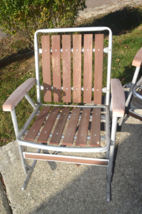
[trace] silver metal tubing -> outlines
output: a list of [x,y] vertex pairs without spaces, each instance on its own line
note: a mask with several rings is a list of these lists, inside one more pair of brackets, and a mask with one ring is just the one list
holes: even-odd
[[55,151],[66,152],[74,152],[78,153],[76,152],[83,153],[98,153],[105,152],[109,149],[109,145],[108,143],[105,147],[89,148],[91,147],[87,148],[89,147],[82,148],[70,147],[59,147],[55,146],[41,145],[31,142],[33,143],[26,141],[18,140],[18,142],[20,145],[27,146],[33,148],[37,148],[45,150]]
[[[102,92],[105,93],[107,92],[107,88],[105,86],[103,89],[102,87]],[[44,86],[42,84],[40,87],[40,90],[44,90]],[[56,87],[51,86],[51,90],[53,90],[55,88],[56,90]],[[84,87],[81,87],[81,91],[84,91]],[[61,90],[63,90],[63,86],[61,86]],[[71,87],[72,92],[73,91],[73,87]],[[94,91],[94,88],[92,88],[92,91]]]
[[17,119],[15,111],[15,109],[14,109],[11,111],[11,115],[13,123],[15,134],[17,138],[19,131],[17,120]]
[[36,107],[36,108],[32,113],[25,124],[24,125],[20,132],[18,134],[17,138],[20,139],[26,130],[32,120],[36,114],[39,109],[41,105],[42,104],[38,104]]
[[[36,164],[37,160],[34,160],[30,170],[28,173],[27,178],[26,178],[22,187],[22,190],[25,190],[26,187],[30,178],[34,168]],[[37,153],[41,153],[39,152],[42,150],[38,149]]]
[[142,100],[142,95],[136,92],[136,90],[142,83],[142,76],[140,79],[136,84],[133,89],[133,95],[141,100]]
[[95,105],[97,104],[91,105],[67,105],[53,104],[42,104],[42,106],[51,106],[64,107],[72,107],[85,108],[106,108],[106,106],[104,105]]
[[[108,53],[109,50],[108,47],[104,48],[103,51],[104,53]],[[41,54],[42,53],[42,49],[39,49],[39,54]],[[95,52],[95,48],[94,49],[93,47],[92,52]],[[63,49],[60,49],[61,54],[63,51]],[[82,48],[81,51],[84,52],[84,48]],[[52,49],[50,49],[50,53],[52,53]],[[73,48],[72,47],[71,52],[73,52]]]
[[34,109],[36,109],[36,107],[32,100],[28,94],[25,94],[25,97]]

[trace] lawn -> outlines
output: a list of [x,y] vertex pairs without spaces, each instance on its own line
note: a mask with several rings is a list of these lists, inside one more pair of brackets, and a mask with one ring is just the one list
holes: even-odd
[[[142,45],[142,6],[131,8],[127,7],[121,10],[101,16],[84,20],[79,23],[76,23],[76,26],[107,26],[111,28],[113,33],[113,46],[112,69],[112,78],[119,78],[123,85],[131,81],[135,69],[132,65],[133,58]],[[34,62],[34,58],[32,54],[25,57],[25,53],[29,52],[29,47],[27,42],[22,38],[15,39],[11,37],[9,38],[5,38],[0,40],[0,60],[0,77],[1,81],[0,92],[1,96],[0,97],[0,144],[1,146],[15,139],[15,137],[11,119],[11,116],[9,112],[2,112],[2,106],[4,102],[13,91],[22,83],[27,79],[31,77],[35,77]],[[16,112],[18,117],[19,128],[21,128],[26,120],[29,116],[32,111],[31,107],[24,98],[16,108]],[[35,87],[33,87],[29,93],[36,102]],[[17,54],[21,54],[24,56],[17,59]],[[104,58],[104,70],[106,70],[106,61]],[[42,70],[40,61],[40,72]],[[106,44],[106,37],[104,44]],[[142,73],[142,71],[140,71],[140,76]]]

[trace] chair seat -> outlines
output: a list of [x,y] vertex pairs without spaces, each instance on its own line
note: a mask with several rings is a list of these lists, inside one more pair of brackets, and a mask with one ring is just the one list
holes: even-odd
[[[102,116],[103,120],[101,120],[101,107],[99,108],[73,108],[72,110],[68,107],[64,108],[56,107],[49,107],[45,106],[47,107],[43,107],[40,113],[37,117],[35,121],[25,137],[25,140],[32,141],[40,142],[50,144],[72,146],[72,145],[77,146],[86,146],[99,147],[103,145],[104,144],[105,136],[100,136],[101,128],[101,122],[104,122],[105,115],[104,111]],[[103,143],[101,143],[101,139],[102,139]]]

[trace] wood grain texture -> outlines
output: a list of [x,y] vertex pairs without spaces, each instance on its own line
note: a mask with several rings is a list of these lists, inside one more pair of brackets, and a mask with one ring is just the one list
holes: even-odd
[[104,35],[102,34],[96,34],[95,37],[95,63],[94,80],[94,103],[97,104],[101,104],[102,100],[102,82],[103,66],[103,49]]
[[93,165],[98,165],[107,166],[109,162],[109,160],[104,160],[100,159],[100,160],[98,159],[96,160],[92,158],[83,158],[67,156],[52,155],[48,154],[40,154],[28,153],[24,152],[24,158],[29,159],[33,159],[49,161],[65,162],[72,163],[82,164]]
[[91,129],[90,144],[90,146],[99,147],[100,145],[100,135],[101,119],[101,109],[97,108],[99,109],[95,108],[97,109],[93,109],[93,115]]
[[75,133],[77,126],[78,121],[80,113],[80,109],[78,108],[74,108],[72,111],[71,117],[69,121],[67,129],[64,137],[63,142],[62,144],[65,145],[72,145],[74,138]]
[[63,35],[62,37],[63,53],[63,93],[64,91],[63,96],[63,102],[67,102],[65,103],[71,102],[71,36],[69,35]]
[[66,123],[70,109],[68,108],[63,108],[62,112],[56,126],[53,134],[50,141],[50,144],[59,144],[60,142],[61,137]]
[[91,34],[85,34],[84,37],[84,90],[83,94],[84,96],[84,100],[83,98],[84,103],[91,103],[92,97],[92,51],[93,43],[92,45],[93,41],[93,35]]
[[142,49],[141,47],[135,56],[132,62],[132,65],[137,67],[141,67],[142,61]]
[[81,120],[79,126],[79,128],[77,136],[76,145],[85,146],[86,146],[87,138],[88,128],[90,116],[90,113],[91,109],[87,108],[85,109],[83,109],[82,114]]
[[54,107],[51,112],[41,132],[37,140],[37,142],[47,143],[47,141],[52,129],[58,114],[60,110],[60,108],[56,107]]
[[52,38],[52,60],[53,76],[53,85],[54,89],[53,90],[54,102],[61,102],[61,73],[60,56],[60,36],[58,35],[53,35]]
[[44,94],[44,101],[47,102],[51,102],[51,74],[50,57],[50,36],[42,36],[42,62],[43,78]]
[[75,102],[80,103],[81,101],[81,35],[73,35],[73,102]]
[[40,113],[33,124],[25,138],[25,140],[33,141],[36,137],[43,123],[46,118],[47,115],[50,110],[50,107],[43,107]]
[[111,79],[111,86],[112,102],[112,108],[113,116],[118,117],[122,117],[124,116],[125,108],[125,97],[124,90],[119,79]]

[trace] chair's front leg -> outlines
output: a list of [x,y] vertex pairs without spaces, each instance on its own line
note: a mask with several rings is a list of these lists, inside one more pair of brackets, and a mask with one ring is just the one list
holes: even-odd
[[117,122],[117,117],[113,117],[112,124],[111,136],[111,140],[109,154],[109,164],[107,172],[107,201],[110,201],[111,199],[111,183],[112,177],[113,161],[114,157],[115,143],[116,136]]
[[[17,119],[15,111],[15,110],[14,108],[11,112],[12,120],[13,124],[16,137],[17,138],[19,133],[18,122],[17,124]],[[22,164],[24,171],[25,174],[29,174],[28,173],[25,160],[23,156],[23,150],[22,146],[18,144],[18,146],[20,154]]]

